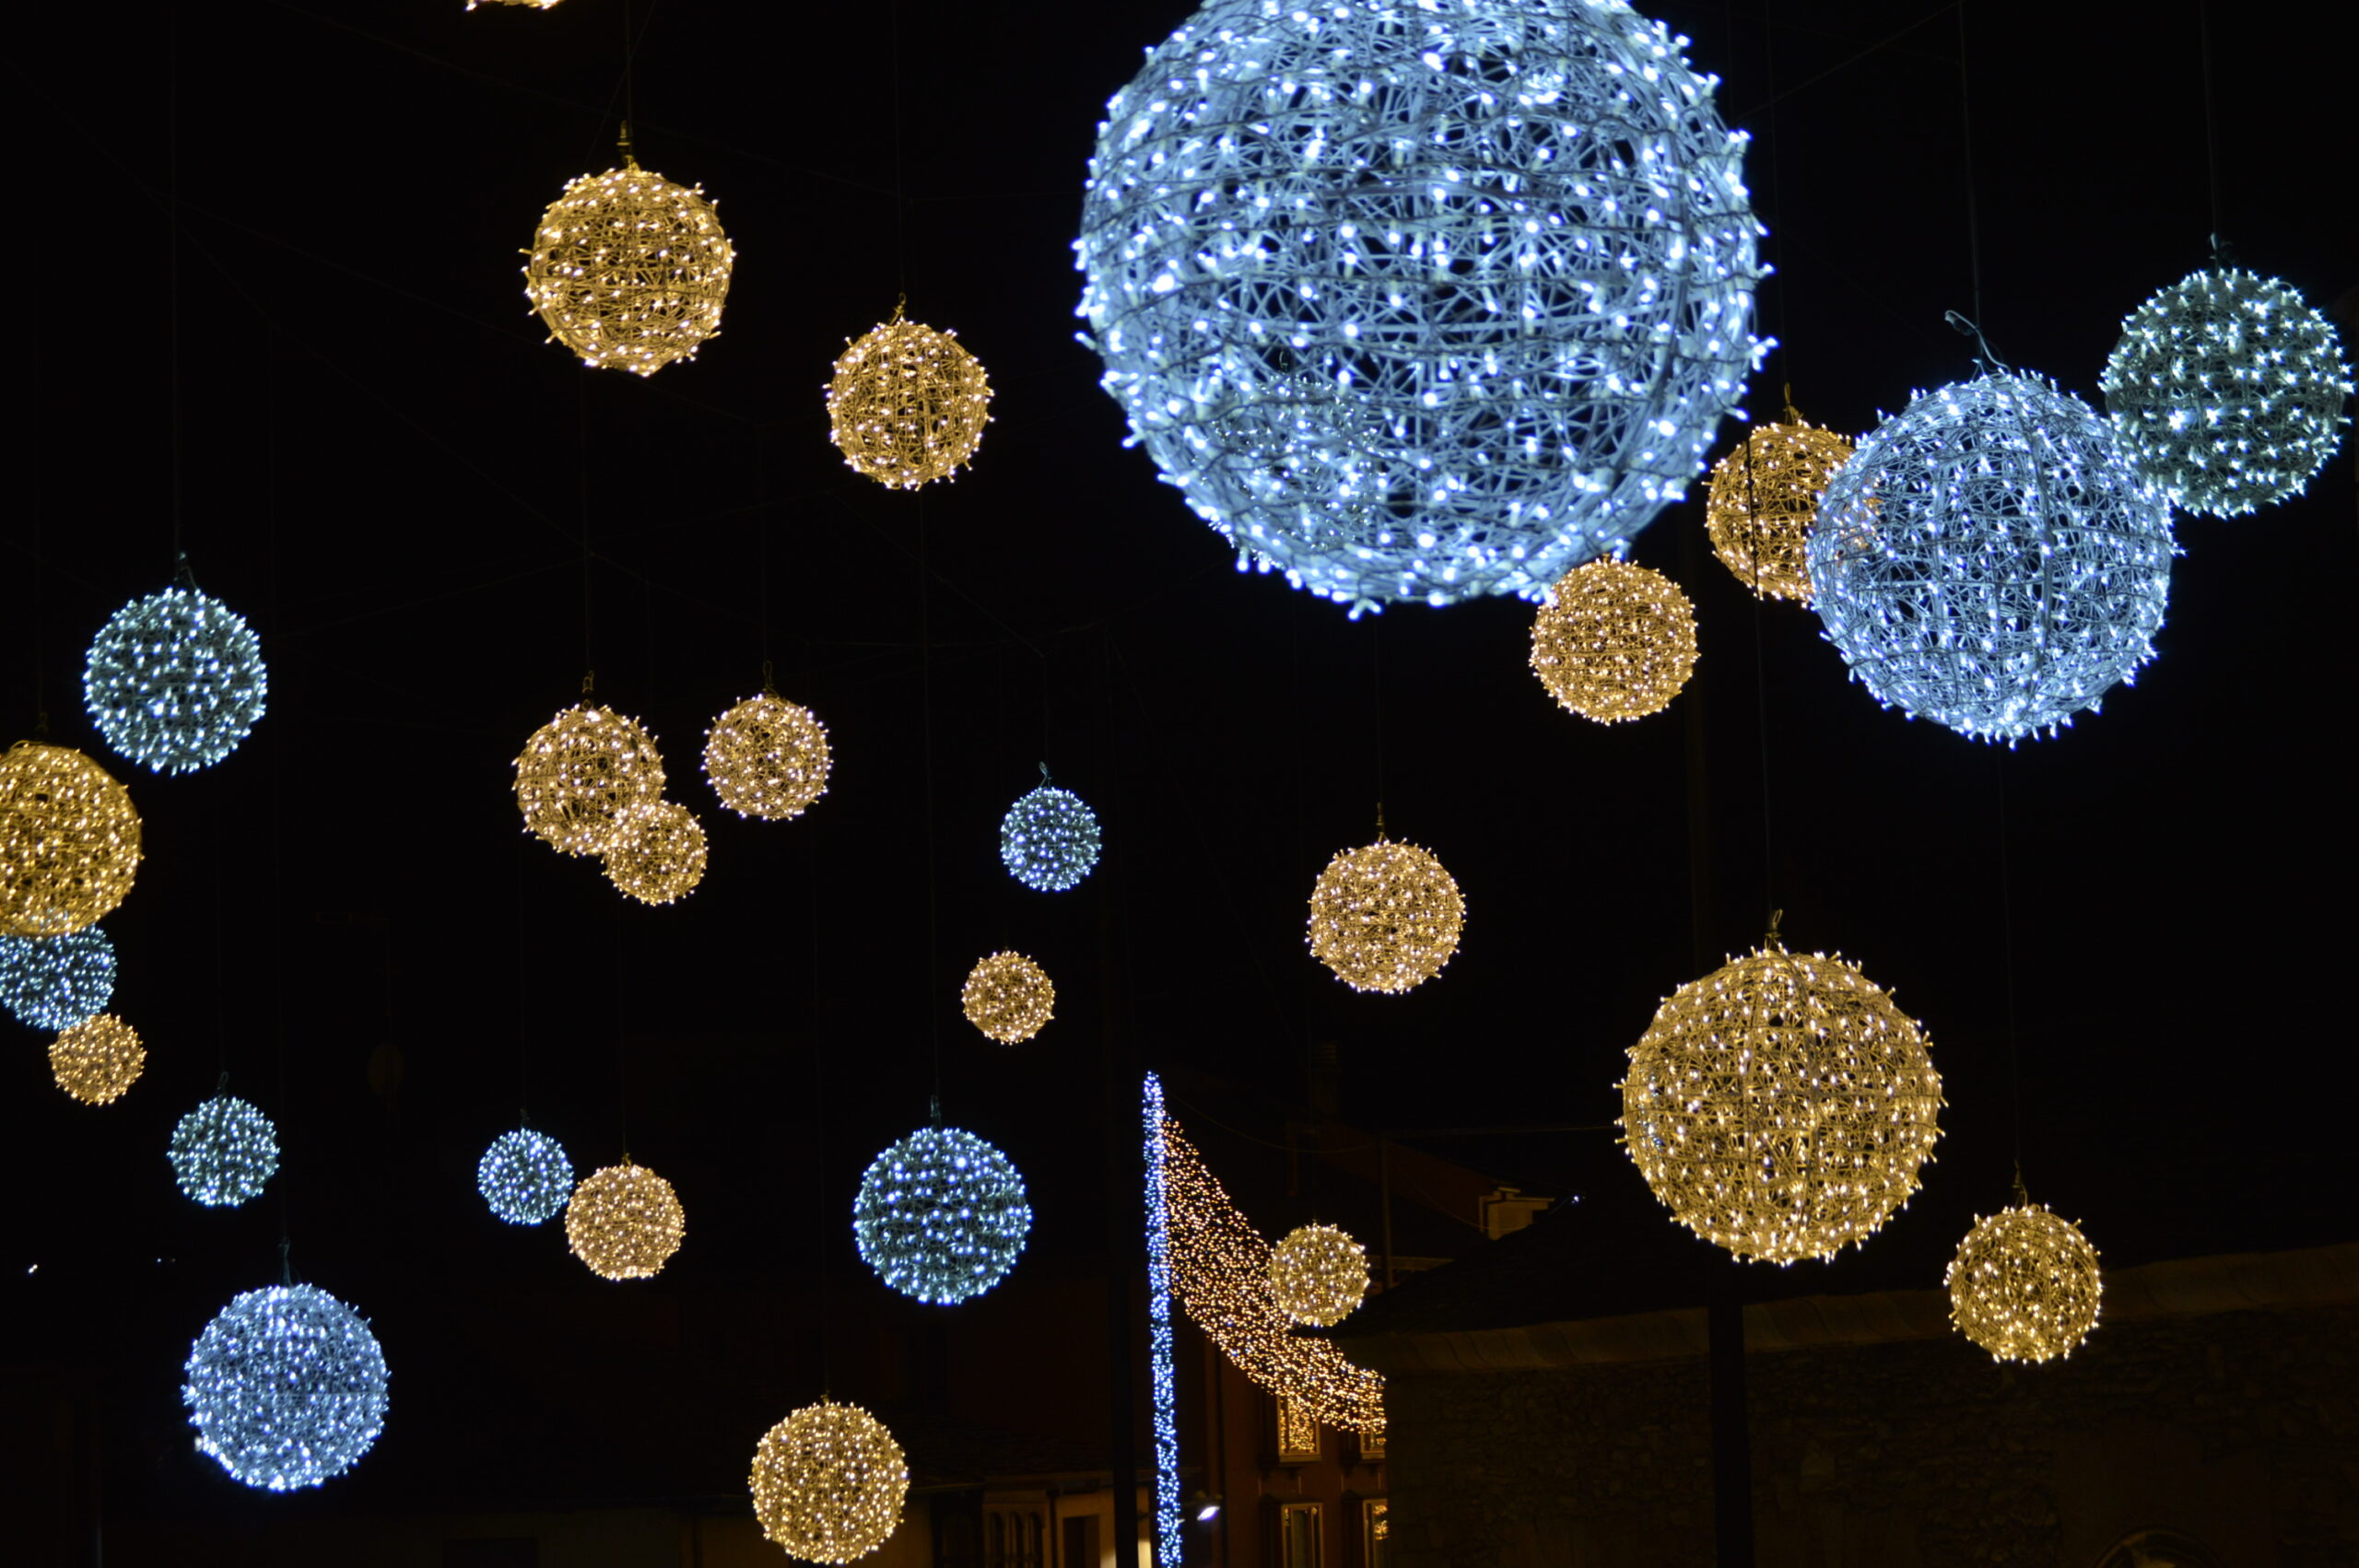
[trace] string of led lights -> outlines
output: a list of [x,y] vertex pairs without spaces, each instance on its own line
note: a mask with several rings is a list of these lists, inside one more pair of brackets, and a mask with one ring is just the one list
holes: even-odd
[[1164,1104],[1160,1080],[1151,1072],[1145,1076],[1144,1115],[1150,1366],[1156,1467],[1155,1503],[1156,1560],[1158,1568],[1180,1568],[1182,1557],[1173,1334],[1170,1316],[1171,1268],[1163,1150]]

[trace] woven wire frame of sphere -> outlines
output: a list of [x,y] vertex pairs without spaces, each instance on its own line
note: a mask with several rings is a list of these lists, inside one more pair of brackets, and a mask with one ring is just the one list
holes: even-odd
[[1431,853],[1417,846],[1379,838],[1375,844],[1339,852],[1319,877],[1311,897],[1309,939],[1314,955],[1347,984],[1361,991],[1404,992],[1438,974],[1455,954],[1466,915],[1463,898],[1454,880]]
[[982,439],[992,392],[982,366],[948,333],[897,317],[852,343],[836,363],[827,395],[832,439],[850,467],[890,487],[915,489],[929,482],[954,478],[957,465],[969,462]]
[[1567,569],[1627,542],[1700,473],[1719,420],[1738,400],[1760,350],[1750,332],[1759,227],[1741,177],[1745,138],[1728,130],[1672,38],[1615,0],[1452,0],[1410,7],[1359,0],[1309,8],[1259,0],[1207,0],[1109,102],[1093,155],[1075,258],[1086,279],[1079,309],[1114,397],[1166,481],[1248,561],[1352,609],[1541,591]]
[[966,1016],[983,1035],[1005,1046],[1031,1039],[1052,1019],[1055,993],[1052,982],[1039,965],[1025,954],[1003,951],[979,960],[962,987],[961,1002]]
[[20,741],[0,761],[0,934],[28,937],[64,936],[91,925],[119,906],[135,881],[142,852],[142,823],[125,788],[77,749]]
[[1951,1264],[1946,1277],[1954,1327],[1999,1360],[2043,1362],[2076,1349],[2095,1327],[2099,1315],[2102,1282],[2097,1253],[2076,1226],[2041,1206],[2023,1205],[1977,1222]]
[[742,815],[775,821],[798,817],[825,793],[832,763],[826,729],[811,711],[767,691],[739,702],[720,716],[708,732],[703,757],[704,771],[723,806]]
[[97,728],[115,752],[155,771],[175,773],[203,768],[220,762],[249,734],[266,708],[268,680],[258,638],[243,618],[209,595],[177,586],[133,602],[113,614],[88,649],[84,681],[85,704]]
[[1045,784],[1016,801],[1003,817],[1001,834],[1001,857],[1009,873],[1029,887],[1045,892],[1066,891],[1078,884],[1096,865],[1102,846],[1098,821],[1093,811],[1076,794]]
[[81,1103],[100,1106],[120,1098],[140,1078],[147,1055],[136,1031],[113,1014],[103,1013],[84,1020],[63,1031],[48,1050],[53,1079],[61,1089]]
[[255,1106],[235,1095],[217,1094],[182,1117],[175,1127],[168,1152],[180,1188],[190,1199],[210,1208],[240,1205],[259,1195],[277,1167],[279,1153],[274,1125]]
[[2132,465],[2113,427],[2077,399],[2036,378],[2001,370],[1923,394],[1861,440],[1855,454],[1828,485],[1808,549],[1815,610],[1851,673],[1880,702],[1978,739],[2012,741],[2064,726],[2150,660],[2167,602],[2173,538],[2167,501]]
[[1712,468],[1707,499],[1707,532],[1716,556],[1740,582],[1758,597],[1785,598],[1807,604],[1812,597],[1806,544],[1817,517],[1821,494],[1855,449],[1846,437],[1809,425],[1790,411],[1788,422],[1759,425]]
[[1684,687],[1698,655],[1694,605],[1676,583],[1651,569],[1611,557],[1591,562],[1567,574],[1550,591],[1533,623],[1530,662],[1536,675],[1563,708],[1603,723],[1633,720],[1662,710]]
[[854,1234],[860,1254],[888,1287],[919,1300],[952,1305],[987,1292],[1008,1273],[1022,1252],[1033,1219],[1023,1181],[1011,1161],[992,1144],[961,1129],[937,1127],[919,1129],[876,1156],[865,1172],[853,1208]]
[[1650,1188],[1681,1223],[1743,1259],[1784,1264],[1806,1258],[1825,1258],[1873,1233],[1912,1196],[1939,1133],[1937,1115],[1944,1102],[1922,1030],[1885,993],[1839,956],[1790,954],[1775,942],[1678,990],[1664,1002],[1629,1058],[1621,1123],[1625,1147]]
[[104,1011],[111,998],[118,968],[111,941],[94,926],[59,937],[0,936],[0,1003],[27,1026],[53,1032],[65,1030]]
[[674,802],[659,802],[628,807],[620,813],[604,859],[606,875],[616,887],[636,900],[651,905],[671,905],[693,891],[704,875],[708,860],[707,839],[701,825],[688,811]]
[[1268,1273],[1275,1302],[1295,1322],[1320,1327],[1332,1326],[1355,1310],[1366,1295],[1369,1280],[1364,1247],[1340,1228],[1316,1223],[1295,1228],[1272,1251]]
[[2139,468],[2185,510],[2222,518],[2241,515],[2301,493],[2339,446],[2353,380],[2333,326],[2292,287],[2237,268],[2202,269],[2152,297],[2127,319],[2100,380],[2109,415]]
[[631,806],[657,802],[665,782],[662,761],[652,738],[637,720],[586,703],[564,710],[534,733],[516,760],[515,793],[528,830],[563,853],[577,856],[603,854],[614,836],[619,816]]
[[576,178],[546,211],[534,234],[526,272],[528,298],[557,340],[593,368],[618,368],[647,377],[677,358],[692,358],[701,344],[718,333],[735,254],[701,188],[682,187],[640,167],[627,156],[625,168]]
[[566,1208],[574,1184],[574,1170],[561,1144],[547,1135],[526,1128],[501,1133],[488,1147],[477,1165],[478,1188],[492,1212],[502,1221],[518,1225],[538,1225]]
[[628,1163],[596,1171],[580,1183],[566,1209],[566,1231],[569,1247],[595,1274],[616,1281],[653,1277],[683,1245],[685,1211],[671,1184],[650,1169]]
[[230,1476],[250,1486],[279,1492],[314,1486],[346,1470],[368,1452],[381,1433],[388,1408],[388,1371],[380,1345],[364,1319],[346,1303],[311,1285],[276,1286],[241,1294],[211,1320],[191,1348],[182,1392],[200,1450],[216,1459]]
[[861,1408],[827,1400],[797,1410],[770,1429],[758,1443],[748,1481],[763,1535],[795,1558],[816,1562],[843,1564],[874,1552],[890,1538],[900,1522],[910,1480],[904,1454],[885,1425]]

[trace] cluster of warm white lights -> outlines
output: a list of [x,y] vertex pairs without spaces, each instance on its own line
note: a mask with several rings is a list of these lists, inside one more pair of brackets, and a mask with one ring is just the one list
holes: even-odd
[[311,1285],[287,1285],[243,1293],[214,1317],[192,1346],[182,1392],[199,1447],[243,1484],[279,1492],[314,1486],[346,1470],[367,1453],[381,1432],[388,1405],[388,1372],[381,1350],[364,1318],[341,1300]]
[[80,930],[111,914],[131,889],[141,857],[141,820],[124,787],[77,749],[21,740],[0,761],[0,934],[27,937],[59,937]]
[[1853,674],[1880,702],[1978,739],[2012,741],[2067,724],[2150,659],[2167,600],[2173,539],[2167,501],[2132,465],[2113,427],[2075,398],[2036,378],[2001,370],[1925,393],[1870,434],[1827,486],[1807,550],[1816,610]]
[[889,1287],[917,1300],[953,1305],[990,1290],[1015,1266],[1027,1237],[1033,1218],[1022,1177],[1005,1155],[990,1142],[961,1129],[931,1127],[914,1132],[880,1153],[864,1172],[852,1215],[858,1252]]
[[1676,583],[1651,569],[1615,558],[1602,558],[1570,571],[1552,587],[1533,623],[1530,664],[1549,693],[1567,710],[1603,723],[1632,720],[1661,710],[1684,688],[1698,651],[1694,608]]
[[214,598],[188,588],[173,587],[124,605],[103,626],[88,650],[84,682],[85,702],[94,723],[114,751],[158,772],[186,772],[215,765],[241,743],[265,710],[268,683],[258,638],[243,618]]
[[193,1200],[209,1207],[237,1206],[258,1197],[277,1167],[279,1153],[274,1125],[254,1105],[236,1096],[220,1093],[185,1115],[176,1124],[168,1153],[179,1187]]
[[969,461],[982,439],[992,392],[982,366],[948,333],[904,320],[898,310],[893,319],[851,344],[836,363],[827,394],[831,439],[851,468],[890,487],[915,489],[929,482],[954,478],[957,466]]
[[535,232],[527,267],[527,296],[557,340],[593,368],[621,368],[647,377],[676,358],[692,358],[702,343],[718,333],[735,254],[701,188],[686,188],[640,168],[625,145],[625,168],[576,178],[546,210]]
[[1100,852],[1100,828],[1095,813],[1076,794],[1044,783],[1015,802],[1003,817],[1001,833],[1001,860],[1012,876],[1037,890],[1050,892],[1069,890],[1092,871]]
[[1315,956],[1355,989],[1402,993],[1438,975],[1455,953],[1465,916],[1464,901],[1453,879],[1429,851],[1382,837],[1371,845],[1338,852],[1316,882],[1310,901],[1309,942]]
[[2039,1362],[2068,1354],[2083,1341],[2098,1319],[2102,1284],[2097,1253],[2076,1226],[2040,1206],[2025,1203],[1977,1223],[1952,1262],[1946,1277],[1954,1326],[1972,1341],[2000,1360]]
[[862,1408],[824,1400],[797,1410],[766,1433],[757,1447],[749,1480],[757,1517],[767,1538],[794,1558],[839,1565],[875,1552],[898,1527],[910,1482],[905,1455],[884,1424]]
[[1717,557],[1756,596],[1790,599],[1807,604],[1812,597],[1806,544],[1817,519],[1820,497],[1835,473],[1849,459],[1855,448],[1846,437],[1810,425],[1789,407],[1786,422],[1758,425],[1712,468],[1707,504],[1707,531]]
[[1150,1375],[1155,1458],[1156,1568],[1181,1568],[1184,1555],[1180,1510],[1180,1452],[1177,1428],[1175,1350],[1171,1315],[1171,1267],[1163,1152],[1164,1099],[1159,1079],[1151,1072],[1144,1077],[1144,1101],[1145,1226],[1150,1342]]
[[624,1164],[596,1171],[581,1182],[566,1207],[566,1230],[569,1249],[596,1274],[614,1281],[648,1278],[659,1272],[684,1242],[685,1211],[672,1186],[656,1173],[629,1162],[627,1154]]
[[501,1133],[488,1147],[478,1164],[478,1188],[495,1216],[512,1224],[537,1225],[566,1208],[575,1181],[572,1165],[561,1144],[547,1135],[527,1128]]
[[1332,1326],[1356,1309],[1366,1295],[1370,1280],[1364,1248],[1344,1231],[1331,1225],[1313,1223],[1295,1228],[1273,1249],[1268,1273],[1274,1301],[1295,1322],[1320,1327]]
[[1207,0],[1109,102],[1092,158],[1076,257],[1086,281],[1080,306],[1112,394],[1165,478],[1248,559],[1306,590],[1358,609],[1509,592],[1534,598],[1564,570],[1626,541],[1684,491],[1757,357],[1750,329],[1758,226],[1740,175],[1745,138],[1724,128],[1711,101],[1716,80],[1690,70],[1676,41],[1616,0]]
[[90,927],[62,936],[43,937],[0,936],[0,1003],[23,1024],[37,1029],[60,1032],[103,1011],[111,998],[118,966],[111,941],[97,928]]
[[809,709],[784,700],[767,689],[733,706],[717,719],[709,731],[703,759],[705,774],[723,805],[740,815],[777,821],[802,815],[826,790],[831,762],[826,729]]
[[631,806],[655,802],[664,785],[663,766],[654,741],[638,721],[586,701],[561,712],[534,733],[516,760],[515,791],[527,830],[563,853],[579,857],[603,854],[613,838],[621,814]]
[[630,897],[652,905],[671,904],[689,894],[702,879],[708,861],[707,839],[701,825],[687,809],[666,800],[630,805],[617,814],[614,834],[604,851],[604,872],[616,887]]
[[962,1007],[969,1022],[989,1037],[1004,1045],[1031,1039],[1052,1019],[1055,991],[1048,975],[1033,959],[1014,952],[999,952],[979,960],[962,988]]
[[111,1013],[101,1013],[84,1020],[63,1031],[48,1049],[53,1075],[59,1087],[76,1099],[89,1105],[106,1105],[120,1097],[136,1082],[144,1069],[146,1051],[135,1030]]

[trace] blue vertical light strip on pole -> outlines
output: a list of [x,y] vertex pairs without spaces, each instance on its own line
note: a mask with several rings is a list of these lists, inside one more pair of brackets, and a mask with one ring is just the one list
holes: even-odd
[[1162,1141],[1164,1106],[1160,1081],[1150,1072],[1144,1080],[1145,1198],[1148,1269],[1148,1307],[1156,1469],[1156,1558],[1157,1568],[1180,1568],[1182,1557],[1173,1334],[1171,1320],[1168,1241]]

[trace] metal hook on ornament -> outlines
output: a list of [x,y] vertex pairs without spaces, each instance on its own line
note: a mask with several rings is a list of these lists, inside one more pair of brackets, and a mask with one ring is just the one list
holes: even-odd
[[2012,373],[2011,369],[1995,354],[1978,324],[1955,310],[1945,311],[1944,319],[1954,330],[1975,341],[1977,347],[1977,358],[1986,374],[1993,372]]

